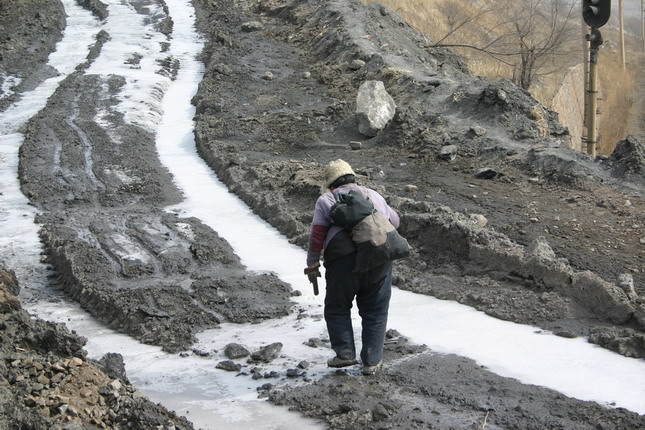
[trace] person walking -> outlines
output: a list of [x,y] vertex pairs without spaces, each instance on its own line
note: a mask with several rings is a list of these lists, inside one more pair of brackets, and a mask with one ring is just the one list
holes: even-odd
[[326,286],[324,305],[324,316],[332,348],[336,355],[328,360],[328,366],[338,368],[357,364],[353,330],[351,316],[351,309],[355,298],[362,324],[362,345],[360,356],[363,366],[362,372],[366,375],[373,375],[381,365],[391,292],[392,274],[392,261],[387,262],[362,273],[355,273],[356,247],[348,231],[339,226],[334,225],[330,217],[330,212],[337,199],[336,194],[347,194],[352,190],[359,191],[370,200],[376,210],[389,220],[396,229],[399,225],[399,216],[377,191],[356,184],[356,176],[350,165],[343,160],[337,159],[329,163],[324,170],[325,184],[329,191],[321,195],[316,202],[310,232],[305,273],[313,280],[320,275],[319,271],[321,255],[324,261]]

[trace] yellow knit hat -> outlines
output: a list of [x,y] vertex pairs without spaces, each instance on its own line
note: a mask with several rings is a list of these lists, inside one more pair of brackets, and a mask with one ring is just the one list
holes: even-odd
[[356,175],[348,163],[341,159],[337,159],[330,162],[324,169],[326,186],[328,188],[339,178],[347,174]]

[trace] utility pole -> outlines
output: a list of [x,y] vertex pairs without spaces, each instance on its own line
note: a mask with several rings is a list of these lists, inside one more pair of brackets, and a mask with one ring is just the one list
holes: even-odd
[[[582,48],[583,56],[583,81],[584,89],[583,98],[584,102],[583,117],[583,129],[580,148],[584,147],[586,140],[588,124],[587,121],[589,109],[588,85],[589,81],[589,42],[586,37],[588,28],[581,13]],[[581,2],[581,12],[584,11],[585,4]]]
[[598,93],[597,80],[597,69],[599,48],[603,42],[602,35],[598,29],[592,27],[590,34],[587,35],[590,45],[589,77],[588,90],[589,105],[587,123],[587,153],[595,158],[597,151],[597,128],[596,124],[597,106]]
[[643,49],[644,54],[645,52],[645,19],[644,15],[645,11],[645,0],[641,0],[641,19],[642,31]]
[[584,21],[591,29],[590,33],[585,35],[585,39],[590,42],[589,59],[589,81],[588,88],[589,106],[587,118],[587,153],[593,157],[596,157],[597,147],[597,130],[596,123],[598,90],[597,87],[597,70],[599,49],[603,42],[602,35],[598,29],[608,22],[611,11],[611,0],[583,0],[583,6],[582,13]]

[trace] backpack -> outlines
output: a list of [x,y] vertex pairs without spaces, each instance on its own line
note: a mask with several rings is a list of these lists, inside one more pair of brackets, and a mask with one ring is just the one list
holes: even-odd
[[354,272],[362,273],[387,262],[407,257],[411,251],[406,239],[401,236],[387,218],[377,211],[367,197],[357,190],[350,190],[347,194],[333,193],[336,203],[331,207],[330,216],[333,223],[348,230],[356,246],[356,261]]

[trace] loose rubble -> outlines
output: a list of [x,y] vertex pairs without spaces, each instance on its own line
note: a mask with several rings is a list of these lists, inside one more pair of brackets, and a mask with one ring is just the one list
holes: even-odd
[[31,428],[62,429],[87,428],[137,428],[192,429],[192,425],[185,419],[147,400],[128,382],[120,355],[108,354],[98,362],[88,360],[83,349],[86,340],[68,331],[64,325],[50,323],[34,318],[22,309],[16,297],[11,291],[17,287],[13,274],[0,267],[0,429]]

